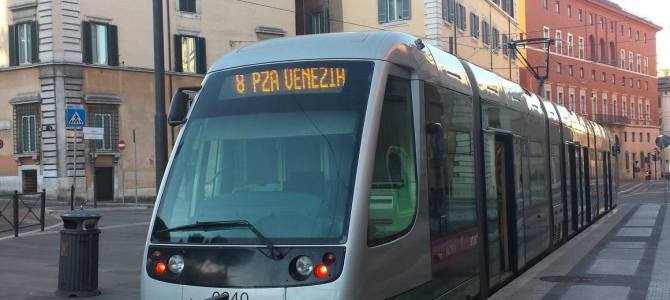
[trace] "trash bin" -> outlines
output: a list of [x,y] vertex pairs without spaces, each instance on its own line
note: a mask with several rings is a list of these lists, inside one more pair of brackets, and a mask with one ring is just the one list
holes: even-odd
[[99,233],[98,222],[101,216],[93,212],[79,209],[61,215],[64,229],[60,231],[59,275],[58,278],[58,290],[57,294],[68,297],[82,297],[99,295],[98,284]]

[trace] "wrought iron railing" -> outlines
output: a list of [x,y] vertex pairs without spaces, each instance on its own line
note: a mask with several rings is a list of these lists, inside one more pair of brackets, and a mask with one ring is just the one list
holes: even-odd
[[606,114],[596,114],[595,117],[595,121],[598,123],[608,125],[625,125],[630,124],[630,120],[627,116],[623,116]]
[[[40,226],[41,231],[44,231],[45,223],[45,189],[38,193],[25,193],[21,194],[16,191],[9,197],[0,197],[0,233],[9,231],[13,231],[16,238],[19,234],[19,229],[29,227]],[[5,229],[5,222],[9,225],[9,229]]]

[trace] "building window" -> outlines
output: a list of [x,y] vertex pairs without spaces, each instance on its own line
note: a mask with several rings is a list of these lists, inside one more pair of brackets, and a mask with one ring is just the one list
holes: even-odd
[[646,133],[647,139],[648,144],[650,141],[650,133],[646,132],[648,133]]
[[575,96],[574,94],[570,94],[569,97],[569,107],[570,111],[575,111]]
[[644,33],[644,42],[646,45],[647,41],[647,35],[648,34]]
[[616,84],[616,76],[617,75],[613,74],[611,76],[611,82],[612,84]]
[[[636,141],[636,137],[635,132],[631,132],[631,138],[632,142],[635,142]],[[635,159],[635,154],[633,154],[633,159]]]
[[624,24],[620,25],[620,35],[623,36],[624,36],[624,25],[622,25]]
[[568,50],[568,54],[569,56],[573,56],[574,55],[573,50],[573,36],[572,34],[568,34],[567,37]]
[[180,72],[195,73],[206,74],[206,48],[205,39],[199,37],[187,35],[174,35],[175,59],[175,71]]
[[594,118],[597,113],[597,97],[595,93],[592,93],[592,113],[592,118]]
[[638,73],[641,73],[642,69],[641,71],[641,56],[642,55],[638,54],[636,56],[636,64],[637,68],[636,69]]
[[500,48],[500,34],[497,28],[493,27],[495,28],[492,28],[492,42],[493,50],[496,51]]
[[470,16],[470,33],[471,37],[475,38],[475,39],[479,37],[479,16],[473,13],[471,13]]
[[39,117],[40,105],[37,103],[32,103],[28,104],[18,104],[13,106],[14,114],[14,122],[15,152],[17,154],[33,154],[38,152],[38,131],[40,127]]
[[[547,26],[543,27],[543,37],[546,39],[550,38],[550,30]],[[544,47],[545,51],[547,48],[547,43],[545,43],[543,47]]]
[[410,20],[410,0],[381,0],[379,2],[378,13],[379,23],[385,23],[406,20]]
[[648,81],[645,81],[645,90],[649,90],[649,85]]
[[581,22],[583,20],[582,9],[578,9],[578,20]]
[[649,74],[649,62],[648,57],[645,56],[644,59],[644,66],[643,73],[645,74]]
[[583,37],[579,37],[578,45],[579,49],[579,57],[580,59],[584,59],[585,52],[584,43],[584,39]]
[[329,25],[328,11],[325,9],[322,11],[312,13],[308,15],[309,23],[309,27],[307,31],[308,34],[317,34],[326,33],[330,32]]
[[584,68],[582,67],[581,66],[579,72],[579,76],[582,80],[584,77]]
[[573,76],[573,65],[569,65],[568,68],[568,72],[569,76]]
[[612,32],[613,34],[614,30],[614,21],[610,21],[609,24],[610,32]]
[[564,105],[563,92],[559,91],[558,94],[558,104],[562,106]]
[[637,81],[637,85],[638,89],[641,89],[641,80],[638,79]]
[[556,51],[558,54],[562,54],[563,53],[562,50],[563,50],[562,45],[562,35],[561,31],[556,30]]
[[180,12],[193,13],[193,14],[197,13],[196,0],[179,0],[178,3],[178,9]]
[[509,39],[507,34],[502,34],[502,47],[503,51],[502,52],[504,56],[508,56],[508,52],[510,51],[514,51],[512,49],[508,47]]
[[593,14],[589,14],[589,25],[593,25]]
[[633,85],[633,80],[631,77],[629,80],[629,85],[632,89]]
[[38,62],[38,38],[36,22],[26,22],[13,25],[9,25],[8,29],[9,37],[9,50],[10,66],[26,65]]
[[551,98],[551,90],[545,90],[545,96],[546,100],[551,101],[552,101]]
[[632,28],[630,27],[629,26],[628,31],[629,38],[632,38]]
[[466,13],[465,8],[462,4],[458,3],[456,6],[456,25],[461,31],[465,31],[466,25],[466,18],[465,20]]
[[482,42],[486,45],[490,45],[491,41],[490,40],[490,36],[489,23],[485,21],[482,21]]
[[617,115],[617,101],[618,100],[614,99],[612,101],[612,113],[613,115]]
[[555,12],[558,14],[560,14],[560,2],[561,1],[557,0],[555,2]]
[[626,64],[625,63],[626,51],[623,49],[621,49],[620,52],[620,65],[621,69],[625,69]]
[[95,149],[96,152],[113,152],[117,151],[118,139],[118,111],[116,105],[95,105],[87,107],[87,117],[89,125],[87,126],[103,128],[103,140],[91,140],[91,147]]
[[627,104],[626,97],[624,96],[622,96],[622,114],[623,116],[627,116]]
[[621,80],[622,86],[625,86],[626,82],[626,77],[624,76],[622,76],[622,82]]
[[548,0],[543,0],[543,7],[544,9],[548,9]]
[[[639,132],[639,142],[642,143],[643,141],[643,133],[641,132]],[[642,153],[641,156],[642,158]]]
[[638,105],[637,118],[641,120],[642,119],[643,119],[644,112],[643,111],[642,106],[642,102],[641,104],[642,99],[639,99],[640,103],[639,101]]
[[454,19],[454,0],[443,0],[442,3],[442,7],[443,19],[449,23],[452,23]]
[[606,82],[606,74],[607,73],[603,72],[601,74],[601,80],[602,82]]
[[592,80],[596,80],[596,72],[597,71],[593,70],[591,72],[591,78]]
[[605,24],[604,19],[603,17],[600,17],[600,23],[601,29],[604,29],[605,28]]
[[629,58],[628,56],[629,61],[628,70],[629,70],[633,71],[634,69],[633,68],[634,56],[633,52],[630,52],[629,50]]
[[557,73],[560,74],[562,73],[562,65],[561,63],[557,63]]
[[638,41],[640,40],[640,34],[639,30],[637,31],[636,32],[636,36],[635,40]]
[[572,15],[572,9],[571,5],[568,5],[567,7],[567,11],[568,17],[570,17],[571,19]]
[[118,66],[118,41],[117,26],[108,24],[89,22],[83,22],[83,60],[85,63]]
[[608,114],[608,108],[607,99],[603,99],[602,106],[602,114]]
[[580,104],[579,102],[580,108],[580,114],[585,115],[586,113],[585,99],[585,95],[580,95]]

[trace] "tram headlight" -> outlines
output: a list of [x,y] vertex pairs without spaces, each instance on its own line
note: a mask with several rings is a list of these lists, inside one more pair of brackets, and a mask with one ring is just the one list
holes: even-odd
[[184,267],[184,260],[182,256],[177,254],[171,256],[168,261],[168,267],[170,271],[176,274],[180,274],[183,271]]
[[314,269],[314,265],[312,259],[309,257],[304,255],[299,257],[295,260],[295,272],[301,276],[306,277],[310,275]]

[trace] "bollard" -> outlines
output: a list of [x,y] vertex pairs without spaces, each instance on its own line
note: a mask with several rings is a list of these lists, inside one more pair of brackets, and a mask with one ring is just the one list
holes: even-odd
[[46,192],[44,188],[41,193],[40,206],[40,219],[41,231],[44,231],[45,227],[45,202]]
[[80,210],[71,211],[62,215],[64,229],[60,231],[61,236],[60,245],[59,262],[58,295],[68,297],[79,297],[96,296],[100,294],[98,286],[99,231],[97,224],[101,216],[96,213],[79,209]]

